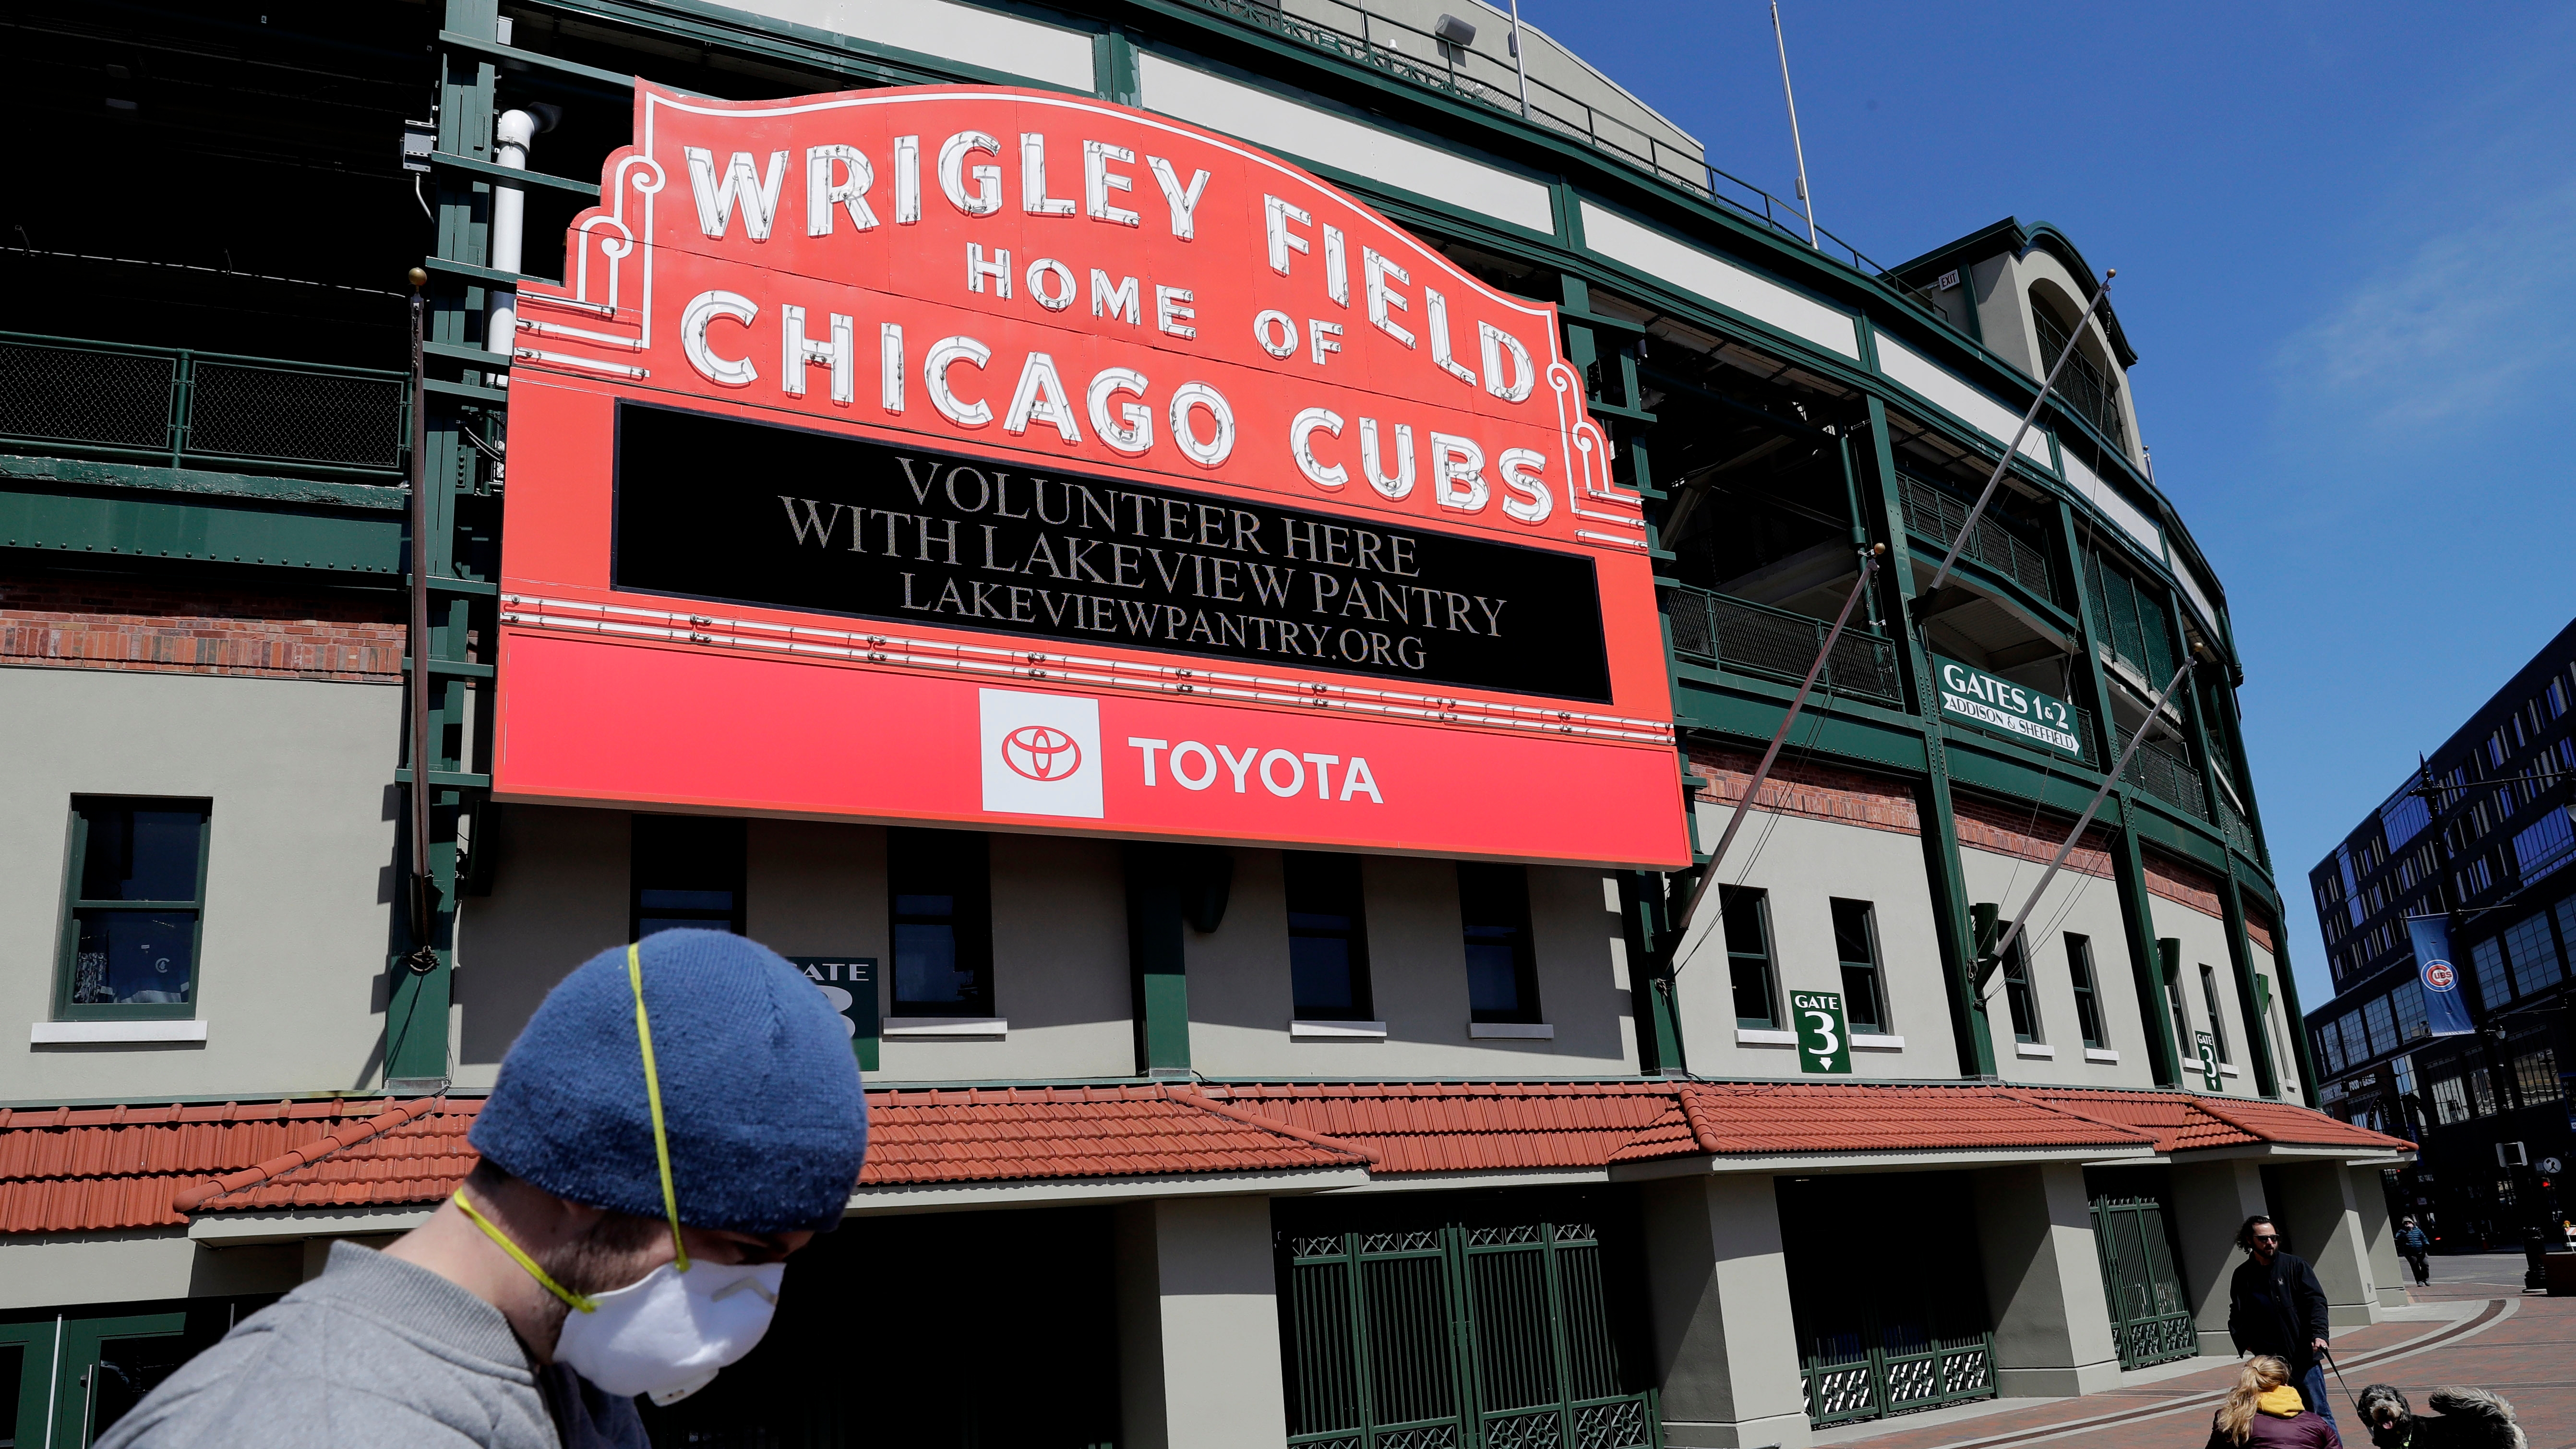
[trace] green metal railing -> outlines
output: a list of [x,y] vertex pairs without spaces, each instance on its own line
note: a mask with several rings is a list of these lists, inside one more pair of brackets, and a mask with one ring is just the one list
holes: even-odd
[[2153,739],[2142,740],[2121,776],[2127,783],[2187,811],[2201,820],[2212,819],[2208,794],[2199,772],[2186,755]]
[[1884,1340],[1878,1335],[1854,1336],[1822,1352],[1801,1355],[1809,1420],[1816,1427],[1924,1411],[1996,1396],[1990,1331],[1926,1338],[1902,1345]]
[[2103,1197],[2092,1201],[2091,1212],[2117,1349],[2124,1370],[2196,1356],[2199,1331],[2174,1265],[2161,1202],[2153,1198]]
[[1590,1223],[1451,1224],[1406,1230],[1295,1234],[1286,1239],[1285,1365],[1290,1393],[1288,1445],[1324,1449],[1660,1449],[1660,1419],[1653,1390],[1624,1392],[1600,1245]]
[[0,332],[0,448],[224,470],[250,468],[395,481],[407,435],[408,377],[398,373],[283,360]]
[[2215,800],[2217,823],[2226,841],[2252,859],[2264,864],[2268,871],[2268,860],[2264,854],[2250,824],[2227,799],[2223,793]]
[[[1990,513],[1981,516],[1961,549],[1961,557],[2012,580],[2036,596],[2054,603],[2059,601],[2043,552]],[[1932,545],[1934,560],[1942,556],[1967,522],[1970,504],[1921,479],[1908,475],[1899,475],[1900,497],[1908,533]]]
[[[1670,623],[1673,651],[1681,658],[1706,665],[1762,675],[1793,683],[1804,677],[1830,631],[1831,622],[1688,586],[1672,586],[1662,591],[1661,605]],[[1902,690],[1894,642],[1847,625],[1818,679],[1819,689],[1891,703],[1901,703]]]
[[[2079,350],[2060,374],[2055,391],[2073,410],[2093,424],[2105,439],[2122,449],[2127,446],[2115,385]],[[2042,306],[2031,307],[2043,358],[2054,360],[2065,348],[2070,336]]]

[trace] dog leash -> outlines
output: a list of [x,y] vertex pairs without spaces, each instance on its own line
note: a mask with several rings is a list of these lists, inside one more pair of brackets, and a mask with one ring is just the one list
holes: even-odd
[[2347,1379],[2342,1375],[2340,1368],[2329,1349],[2321,1349],[2319,1352],[2333,1373],[2342,1390],[2351,1398],[2356,1415],[2362,1413],[2361,1401],[2357,1395],[2353,1395]]

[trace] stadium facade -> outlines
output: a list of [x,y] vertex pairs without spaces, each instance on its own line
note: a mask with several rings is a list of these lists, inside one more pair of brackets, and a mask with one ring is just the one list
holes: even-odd
[[[20,1443],[79,1446],[193,1349],[315,1270],[328,1244],[400,1233],[464,1174],[477,1095],[550,983],[593,952],[675,924],[745,931],[798,961],[845,1016],[871,1091],[872,1149],[845,1227],[801,1259],[770,1341],[699,1396],[649,1415],[658,1443],[1443,1446],[1803,1444],[1814,1428],[1995,1396],[2080,1394],[2225,1341],[2228,1238],[2249,1211],[2278,1214],[2350,1325],[2404,1299],[2377,1177],[2409,1144],[2322,1114],[2239,724],[2227,595],[2148,470],[2119,316],[2066,236],[2012,220],[1884,268],[1712,165],[1703,145],[1541,33],[1476,4],[1106,0],[1089,6],[436,0],[431,5],[198,13],[21,6],[20,178],[0,376],[0,699],[12,746],[0,835],[0,988],[30,1036],[0,1070],[0,1352]],[[1686,903],[1839,612],[1849,617],[1704,906]],[[1986,962],[1975,921],[2031,905],[2022,939]],[[2070,337],[2079,355],[2015,448],[2040,372]],[[2102,805],[2037,902],[2026,900],[2097,793]],[[409,369],[412,267],[427,339]]]
[[[2534,1232],[2557,1237],[2569,1204],[2558,1177],[2576,1152],[2568,1109],[2570,975],[2567,952],[2576,942],[2576,880],[2560,872],[2576,855],[2569,813],[2576,763],[2568,716],[2576,691],[2576,624],[2570,624],[2486,700],[2310,873],[2336,994],[2306,1018],[2321,1072],[2318,1104],[2333,1116],[2421,1142],[2421,1160],[2389,1178],[2393,1206],[2419,1214],[2444,1248],[2522,1247]],[[2434,1019],[2408,919],[2444,918],[2460,1015],[2448,1032]]]

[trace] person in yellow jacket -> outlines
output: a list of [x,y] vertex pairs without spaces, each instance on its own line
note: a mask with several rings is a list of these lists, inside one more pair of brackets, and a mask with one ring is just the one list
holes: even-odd
[[2341,1440],[2332,1422],[2308,1409],[2293,1381],[2292,1367],[2280,1357],[2258,1354],[2241,1364],[2239,1380],[2216,1411],[2206,1449],[2341,1449]]

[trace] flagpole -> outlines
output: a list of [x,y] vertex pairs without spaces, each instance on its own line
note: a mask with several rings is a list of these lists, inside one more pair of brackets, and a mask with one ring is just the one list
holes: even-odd
[[1802,138],[1797,118],[1777,0],[1772,0],[1771,11],[1783,79],[1784,97],[1792,130],[1797,169],[1797,186],[1810,236],[1811,248],[1821,249],[1804,159]]

